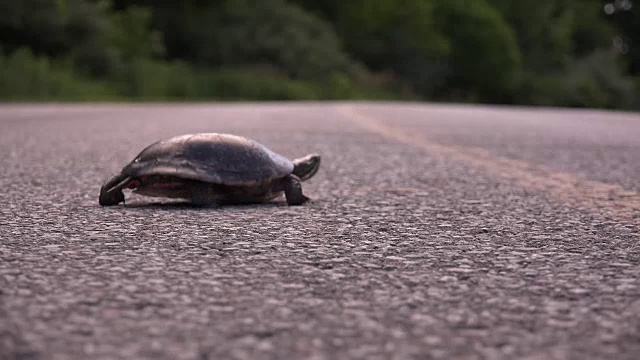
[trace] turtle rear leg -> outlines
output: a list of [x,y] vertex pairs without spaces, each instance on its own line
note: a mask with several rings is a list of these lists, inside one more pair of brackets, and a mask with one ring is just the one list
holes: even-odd
[[298,159],[293,160],[294,167],[293,174],[298,177],[301,181],[305,181],[315,175],[318,170],[320,165],[321,159],[320,155],[314,154],[310,154],[306,156]]
[[105,182],[101,189],[99,197],[99,204],[102,206],[110,206],[115,205],[125,200],[122,190],[132,179],[128,176],[120,173],[115,175]]
[[302,205],[310,199],[302,193],[301,181],[296,175],[290,175],[283,180],[283,184],[285,195],[288,205]]

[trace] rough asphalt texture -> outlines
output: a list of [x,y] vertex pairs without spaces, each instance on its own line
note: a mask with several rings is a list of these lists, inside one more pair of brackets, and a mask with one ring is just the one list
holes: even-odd
[[[0,113],[0,359],[495,359],[637,359],[640,355],[640,237],[637,226],[583,207],[575,207],[544,192],[532,192],[436,153],[361,129],[336,108],[340,105],[422,135],[430,141],[461,148],[480,146],[493,154],[538,164],[604,183],[621,185],[636,197],[640,187],[640,118],[637,114],[405,104],[296,104],[106,105],[2,105]],[[147,145],[161,138],[192,132],[227,132],[254,138],[291,159],[314,151],[323,155],[321,171],[302,188],[314,201],[302,207],[287,207],[283,199],[261,206],[195,208],[127,194],[127,205],[103,208],[96,203],[100,184]]]

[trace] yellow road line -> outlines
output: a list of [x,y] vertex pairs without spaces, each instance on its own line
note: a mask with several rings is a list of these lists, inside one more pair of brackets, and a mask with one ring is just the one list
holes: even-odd
[[481,170],[493,177],[506,180],[525,189],[548,194],[573,206],[584,208],[612,220],[633,224],[636,228],[640,230],[640,195],[636,192],[627,190],[618,185],[589,180],[573,174],[555,171],[543,166],[524,161],[505,158],[495,155],[484,149],[473,147],[461,147],[438,144],[430,141],[419,134],[387,123],[376,118],[358,113],[352,106],[340,106],[336,109],[349,121],[369,131],[427,151],[446,155],[452,160]]

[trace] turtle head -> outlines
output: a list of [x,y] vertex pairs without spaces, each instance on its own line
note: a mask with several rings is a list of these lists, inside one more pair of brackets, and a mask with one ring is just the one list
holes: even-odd
[[308,180],[310,178],[315,175],[319,168],[321,161],[320,155],[316,154],[310,154],[306,156],[293,161],[294,166],[293,173],[296,176],[302,181]]

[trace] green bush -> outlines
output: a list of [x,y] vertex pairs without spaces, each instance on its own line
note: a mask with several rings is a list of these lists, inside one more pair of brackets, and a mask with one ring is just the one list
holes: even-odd
[[320,90],[310,83],[298,80],[292,80],[283,75],[276,73],[270,73],[263,70],[235,68],[227,68],[213,71],[209,71],[199,78],[199,87],[201,96],[225,100],[309,100],[320,99]]
[[320,89],[309,82],[291,79],[282,73],[256,68],[224,68],[215,70],[195,69],[182,62],[166,62],[150,60],[137,60],[130,66],[125,76],[119,80],[119,86],[124,96],[138,100],[184,100],[188,99],[201,100],[308,100],[319,99],[321,95]]
[[[0,100],[90,100],[113,99],[150,100],[286,100],[349,99],[394,99],[508,103],[611,108],[640,108],[637,81],[624,74],[634,74],[633,46],[616,40],[617,54],[608,52],[613,38],[631,33],[612,27],[600,6],[590,1],[543,0],[532,2],[504,0],[229,0],[161,2],[150,0],[25,0],[0,2],[0,62]],[[624,58],[630,61],[626,69],[617,63]],[[634,15],[621,10],[616,16]]]
[[634,82],[632,78],[623,75],[618,63],[618,57],[615,53],[605,50],[599,50],[583,58],[574,61],[565,72],[542,76],[529,75],[525,80],[526,86],[522,89],[526,92],[521,97],[528,99],[534,105],[605,108],[633,108],[636,95]]
[[200,31],[200,50],[203,62],[225,66],[252,66],[262,64],[270,64],[293,78],[309,80],[327,79],[334,72],[351,73],[359,68],[341,48],[340,40],[330,24],[312,15],[301,8],[284,0],[227,0],[218,8],[210,9],[211,13],[201,26],[206,29]]
[[[434,12],[435,8],[435,1],[417,0],[345,0],[290,0],[329,20],[335,27],[346,48],[354,58],[363,63],[373,72],[388,73],[393,72],[395,78],[406,85],[410,84],[414,91],[426,97],[432,94],[437,87],[442,86],[448,74],[441,61],[449,54],[450,42],[437,27],[437,16]],[[389,87],[388,91],[394,91]]]
[[451,47],[451,53],[448,59],[450,66],[451,73],[441,93],[447,98],[469,99],[485,102],[493,102],[510,101],[514,90],[519,86],[522,74],[520,52],[514,32],[496,9],[483,0],[466,1],[462,0],[437,1],[436,13],[441,25],[441,30],[450,41]]
[[119,79],[118,83],[120,91],[127,97],[139,100],[158,100],[166,98],[169,92],[169,78],[172,70],[170,64],[146,59],[134,60],[128,67],[123,77]]
[[76,75],[71,68],[64,68],[51,63],[47,57],[35,57],[29,49],[19,49],[8,56],[0,55],[0,99],[17,101],[30,100],[101,100],[114,99],[118,97],[116,91],[103,83],[82,78]]

